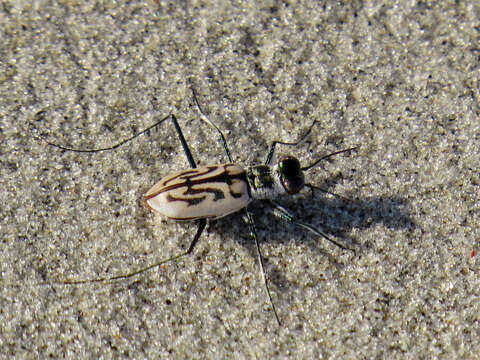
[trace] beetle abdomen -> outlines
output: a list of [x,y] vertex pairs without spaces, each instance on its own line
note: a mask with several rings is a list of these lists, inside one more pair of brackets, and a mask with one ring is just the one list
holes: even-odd
[[145,195],[144,203],[150,209],[172,219],[179,220],[192,220],[202,218],[219,218],[237,211],[247,206],[251,200],[246,179],[245,170],[236,164],[219,164],[185,170],[167,176],[154,185]]

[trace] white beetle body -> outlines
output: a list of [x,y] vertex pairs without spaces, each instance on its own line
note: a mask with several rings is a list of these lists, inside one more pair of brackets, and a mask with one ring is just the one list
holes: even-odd
[[[229,163],[189,169],[168,175],[155,184],[144,196],[144,205],[151,210],[174,220],[184,221],[205,218],[220,218],[243,209],[254,199],[271,199],[287,192],[288,185],[283,182],[282,171],[278,171],[278,165],[271,167],[264,165],[251,166],[245,169],[235,164]],[[303,173],[301,179],[303,187]]]
[[150,209],[173,220],[193,220],[203,218],[219,218],[237,211],[247,206],[251,200],[249,193],[244,169],[237,165],[231,164],[221,164],[189,169],[168,175],[155,184],[145,195],[144,204]]

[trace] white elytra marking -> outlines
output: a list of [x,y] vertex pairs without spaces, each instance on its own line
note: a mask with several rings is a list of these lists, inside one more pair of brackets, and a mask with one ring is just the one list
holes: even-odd
[[172,219],[179,220],[189,220],[203,218],[220,218],[246,207],[252,199],[249,194],[245,171],[242,167],[234,164],[221,164],[189,169],[168,175],[155,184],[145,195],[145,205],[150,209]]

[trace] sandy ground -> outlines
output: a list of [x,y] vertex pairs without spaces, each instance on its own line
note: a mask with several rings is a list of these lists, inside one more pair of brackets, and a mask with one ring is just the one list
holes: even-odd
[[[479,247],[480,141],[480,3],[473,1],[372,1],[356,2],[318,1],[239,1],[234,4],[220,1],[132,1],[124,5],[111,1],[5,1],[0,9],[0,258],[0,358],[113,358],[304,359],[323,358],[364,359],[473,358],[480,353]],[[81,148],[105,147],[125,139],[172,112],[177,116],[199,165],[226,162],[215,133],[201,121],[190,92],[190,79],[206,112],[226,134],[234,161],[245,166],[262,162],[272,140],[293,141],[303,134],[314,119],[317,123],[307,141],[297,148],[279,148],[279,155],[294,154],[305,165],[328,153],[356,145],[359,151],[334,157],[305,173],[307,181],[351,200],[307,191],[277,200],[301,219],[320,228],[335,239],[355,248],[355,252],[344,251],[301,229],[278,221],[264,204],[252,204],[273,298],[283,325],[278,326],[265,293],[253,243],[239,214],[210,223],[192,255],[123,281],[65,286],[57,282],[121,275],[177,254],[190,243],[196,229],[193,223],[173,223],[151,213],[141,205],[142,195],[164,175],[189,167],[170,122],[114,150],[91,154],[68,152],[49,146],[45,141]]]

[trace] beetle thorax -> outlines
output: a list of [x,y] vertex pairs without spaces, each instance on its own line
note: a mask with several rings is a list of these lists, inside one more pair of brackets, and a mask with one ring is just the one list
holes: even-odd
[[248,183],[251,197],[255,199],[272,199],[286,192],[281,182],[279,173],[276,165],[272,167],[265,165],[257,165],[255,166],[251,166],[246,169]]

